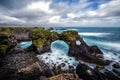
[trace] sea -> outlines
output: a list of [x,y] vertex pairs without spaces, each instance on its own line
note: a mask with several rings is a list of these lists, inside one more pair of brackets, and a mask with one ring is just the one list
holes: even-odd
[[89,46],[96,45],[100,48],[104,55],[104,59],[108,60],[112,60],[120,63],[120,27],[96,27],[98,28],[94,27],[64,27],[66,28],[61,27],[57,27],[53,29],[60,34],[64,31],[69,30],[74,30],[78,32],[79,36],[83,38],[83,39]]

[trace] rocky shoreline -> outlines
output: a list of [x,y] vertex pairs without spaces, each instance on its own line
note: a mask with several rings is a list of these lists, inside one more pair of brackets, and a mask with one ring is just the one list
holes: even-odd
[[[62,80],[60,79],[65,80],[119,80],[120,78],[120,63],[115,62],[113,61],[105,60],[103,57],[103,52],[96,46],[95,45],[91,46],[87,45],[85,41],[78,35],[78,32],[70,30],[62,32],[60,35],[51,28],[46,30],[47,29],[41,28],[0,28],[0,80]],[[66,71],[61,71],[60,67],[58,67],[56,68],[55,66],[51,69],[45,62],[40,59],[39,59],[35,56],[40,55],[41,55],[47,52],[51,52],[50,46],[52,42],[56,41],[57,40],[61,40],[67,43],[69,47],[69,51],[68,54],[70,57],[74,57],[79,63],[75,69],[75,70],[70,71],[70,69]],[[22,48],[18,45],[21,43],[28,41],[32,41],[32,45],[26,48]],[[111,66],[112,68],[113,69],[109,70],[108,66]],[[79,44],[76,44],[76,40],[77,42]],[[92,64],[93,66],[88,66]],[[23,46],[25,45],[23,44],[22,44]],[[63,64],[62,64],[63,66],[65,65]]]

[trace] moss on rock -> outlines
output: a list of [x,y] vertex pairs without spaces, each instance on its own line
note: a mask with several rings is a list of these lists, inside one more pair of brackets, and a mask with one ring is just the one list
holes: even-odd
[[62,38],[65,39],[66,43],[67,42],[75,41],[78,36],[78,32],[71,30],[67,31],[64,31],[61,35]]
[[4,28],[0,28],[0,34],[8,35],[13,31],[17,29],[18,28],[11,27],[8,27]]
[[42,28],[35,28],[37,29],[33,29],[32,33],[32,37],[33,43],[37,48],[41,48],[44,44],[48,44],[48,46],[51,42],[51,40],[53,40],[54,38],[54,40],[60,37],[58,35],[56,32],[51,32]]
[[35,46],[39,48],[43,46],[43,45],[46,41],[46,40],[50,33],[49,31],[45,30],[42,28],[36,28],[38,29],[33,29],[32,33],[32,37],[33,43]]
[[0,53],[3,55],[7,54],[6,53],[6,49],[9,47],[6,45],[0,45]]
[[0,54],[5,55],[6,53],[6,51],[9,45],[10,44],[8,40],[7,35],[0,34]]

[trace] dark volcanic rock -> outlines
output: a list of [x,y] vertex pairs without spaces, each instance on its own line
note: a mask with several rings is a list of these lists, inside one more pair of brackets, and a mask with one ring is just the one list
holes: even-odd
[[[107,61],[103,60],[103,54],[100,49],[96,46],[88,46],[78,34],[77,32],[73,31],[69,31],[67,32],[68,31],[62,33],[63,40],[67,42],[69,46],[70,50],[69,48],[69,53],[67,53],[71,56],[72,56],[76,57],[78,60],[82,60],[86,62],[93,63],[100,65],[107,65],[111,62],[109,61]],[[81,42],[81,44],[80,45],[76,45],[76,40]],[[69,36],[68,35],[72,36],[69,38],[68,39]]]
[[120,71],[119,71],[116,69],[111,70],[119,76],[120,79]]
[[95,69],[93,69],[84,64],[81,64],[81,63],[77,66],[76,71],[77,75],[78,73],[79,78],[82,78],[84,80],[119,80],[119,77],[113,74],[115,73],[112,72],[107,70],[103,73],[102,73]]
[[0,72],[0,80],[19,80],[15,78],[19,76],[17,74],[16,71],[18,70],[12,69],[3,68],[3,70],[1,67]]
[[112,67],[116,68],[120,68],[120,64],[118,63],[116,63],[112,65],[114,66]]
[[120,80],[120,78],[117,76],[113,74],[113,72],[106,70],[107,71],[103,74],[107,77],[108,80]]
[[42,28],[35,28],[37,29],[33,29],[32,33],[32,37],[33,45],[35,45],[39,54],[46,53],[44,52],[49,52],[50,50],[50,45],[51,43],[59,38],[59,34],[58,36],[57,32],[51,32]]
[[40,48],[37,48],[38,52],[38,54],[42,54],[43,53],[51,51],[50,50],[50,45],[46,44],[42,44],[44,45]]
[[7,49],[9,45],[10,44],[8,39],[8,35],[2,34],[0,34],[0,57],[3,57],[6,53]]
[[[5,59],[2,60],[2,72],[0,72],[2,74],[6,74],[11,73],[11,70],[13,74],[14,73],[17,75],[11,74],[10,78],[12,76],[13,76],[18,79],[23,80],[33,80],[37,78],[42,75],[47,76],[47,77],[52,76],[52,72],[47,65],[43,63],[44,62],[38,60],[34,52],[26,52],[26,51],[25,49],[21,49],[21,48],[16,47],[10,51],[9,52],[7,56],[3,58]],[[5,80],[3,79],[9,75],[3,75],[5,76],[0,76],[0,79]],[[6,71],[6,73],[3,72]],[[15,71],[12,71],[13,70]]]
[[103,58],[103,54],[101,50],[96,46],[94,45],[95,46],[90,46],[89,51],[90,55],[98,58]]
[[30,41],[31,39],[31,30],[27,29],[23,30],[22,29],[15,31],[9,36],[9,40],[12,42],[16,42],[17,40],[17,42],[26,41]]
[[79,78],[82,78],[84,80],[106,80],[105,76],[104,76],[99,72],[97,70],[91,69],[91,68],[84,64],[79,64],[76,69],[76,73],[78,74]]

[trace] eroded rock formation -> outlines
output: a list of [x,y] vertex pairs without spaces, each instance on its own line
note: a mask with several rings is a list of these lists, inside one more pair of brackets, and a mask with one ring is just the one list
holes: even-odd
[[[77,74],[81,80],[114,80],[118,80],[120,79],[119,74],[120,73],[118,69],[120,68],[119,66],[119,62],[117,65],[117,63],[113,65],[114,69],[112,71],[114,72],[109,71],[105,69],[105,66],[109,66],[113,61],[104,60],[102,51],[96,46],[88,46],[84,41],[78,34],[78,32],[70,30],[69,31],[65,31],[60,34],[50,29],[51,30],[46,30],[43,28],[21,28],[23,29],[17,28],[9,28],[5,29],[0,29],[1,33],[0,31],[0,80],[36,80],[34,79],[40,80],[44,79],[43,80],[47,79],[50,80],[54,78],[58,78],[61,77],[66,80],[67,80],[65,76],[65,78],[61,76],[63,72],[59,73],[61,75],[55,76],[54,70],[53,72],[43,61],[39,60],[38,59],[36,56],[38,54],[42,54],[46,52],[50,52],[51,51],[50,48],[51,43],[56,40],[62,40],[66,42],[69,46],[69,50],[68,55],[74,57],[80,62],[86,62],[90,64],[96,64],[96,67],[92,68],[85,64],[79,64],[76,69],[76,73],[69,73],[64,75],[66,75],[70,78],[69,76],[71,75],[72,76],[70,80],[74,80],[75,76],[74,78],[73,74]],[[32,41],[32,45],[27,48],[23,49],[19,46],[17,45],[25,41]],[[79,45],[75,43],[78,41]],[[115,73],[118,75],[117,76],[113,74]]]

